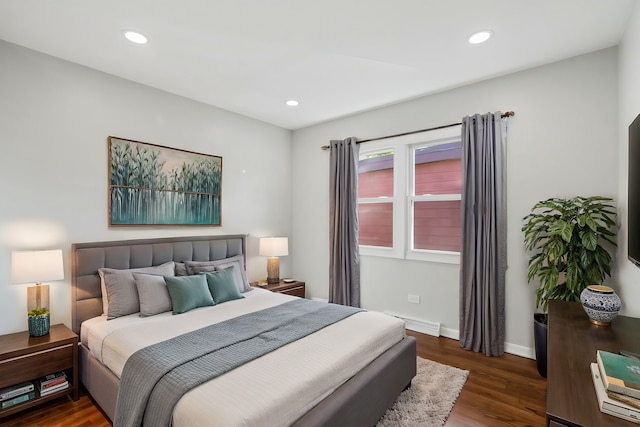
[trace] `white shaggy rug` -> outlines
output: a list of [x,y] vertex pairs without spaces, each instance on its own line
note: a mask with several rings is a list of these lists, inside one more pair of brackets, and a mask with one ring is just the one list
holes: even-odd
[[376,427],[413,427],[417,426],[432,427],[440,427],[444,425],[463,386],[470,372],[417,357],[417,374],[413,380],[410,388],[401,393],[394,405],[388,410],[378,423]]

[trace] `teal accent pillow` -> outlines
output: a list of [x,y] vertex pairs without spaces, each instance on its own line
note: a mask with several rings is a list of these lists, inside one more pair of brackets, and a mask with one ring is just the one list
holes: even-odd
[[190,276],[177,277],[165,276],[164,278],[171,298],[172,306],[172,311],[174,315],[183,313],[199,307],[210,306],[214,306],[214,301],[210,292],[207,286],[207,279],[203,276]]
[[204,275],[210,292],[215,303],[218,304],[228,301],[244,298],[240,293],[236,285],[234,278],[234,267],[231,267],[215,271],[213,272],[204,272],[199,275]]

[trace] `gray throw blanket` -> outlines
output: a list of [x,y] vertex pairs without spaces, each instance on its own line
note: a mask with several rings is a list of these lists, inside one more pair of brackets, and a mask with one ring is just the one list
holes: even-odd
[[173,410],[180,398],[191,389],[228,371],[356,313],[362,309],[301,299],[297,299],[287,303],[227,320],[144,348],[134,353],[127,361],[122,371],[113,427],[136,427],[141,425],[154,427],[171,425]]

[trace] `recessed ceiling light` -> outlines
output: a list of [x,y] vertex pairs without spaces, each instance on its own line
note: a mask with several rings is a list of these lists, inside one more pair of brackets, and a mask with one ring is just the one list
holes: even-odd
[[484,30],[474,34],[469,38],[469,42],[472,44],[478,44],[482,43],[486,41],[493,35],[493,31],[489,30]]
[[124,37],[128,39],[130,41],[137,44],[146,44],[148,40],[147,41],[147,37],[140,33],[133,31],[125,30],[123,33]]
[[299,102],[295,100],[288,100],[287,102],[286,100],[286,105],[292,107],[294,107],[299,105]]

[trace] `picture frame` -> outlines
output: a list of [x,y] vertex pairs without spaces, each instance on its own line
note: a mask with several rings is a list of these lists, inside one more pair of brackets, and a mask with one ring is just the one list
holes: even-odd
[[108,214],[110,227],[123,226],[153,226],[176,225],[221,226],[222,157],[122,138],[113,136],[108,136]]

